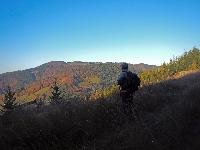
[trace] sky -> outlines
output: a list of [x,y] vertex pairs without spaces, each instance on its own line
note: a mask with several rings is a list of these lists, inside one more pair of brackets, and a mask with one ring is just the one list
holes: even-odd
[[114,62],[143,63],[160,65],[164,62],[168,62],[173,57],[178,56],[194,47],[200,47],[200,15],[199,10],[200,4],[200,0],[0,0],[0,73],[22,70],[34,67],[50,61],[61,61],[70,62],[75,61],[98,62]]

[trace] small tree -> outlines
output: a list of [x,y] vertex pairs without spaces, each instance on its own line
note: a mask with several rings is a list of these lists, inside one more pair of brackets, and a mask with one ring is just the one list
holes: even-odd
[[10,86],[8,86],[5,90],[4,96],[3,105],[1,105],[3,108],[2,112],[3,110],[3,112],[10,111],[11,111],[16,108],[17,105],[15,96],[15,92],[12,91]]
[[57,86],[57,82],[55,79],[53,86],[51,87],[52,89],[51,95],[53,96],[50,96],[50,103],[54,104],[58,104],[61,103],[62,99],[60,90],[58,84]]

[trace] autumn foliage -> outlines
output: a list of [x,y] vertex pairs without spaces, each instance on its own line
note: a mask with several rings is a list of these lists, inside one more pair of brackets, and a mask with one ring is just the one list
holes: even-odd
[[[176,149],[186,150],[190,149],[197,150],[200,148],[199,142],[200,136],[200,115],[199,106],[200,108],[199,95],[200,85],[199,81],[200,75],[199,73],[195,73],[182,78],[166,81],[153,85],[145,86],[138,91],[134,97],[134,107],[137,111],[137,116],[142,122],[137,119],[130,120],[122,111],[121,100],[117,93],[109,96],[105,98],[94,101],[88,101],[81,99],[64,100],[64,103],[56,105],[44,105],[37,108],[35,104],[27,110],[26,107],[19,107],[7,116],[8,122],[5,126],[3,116],[0,117],[0,144],[2,150],[13,149],[39,149],[43,150],[48,149],[84,149],[89,150],[94,149],[101,150],[103,149],[108,150],[113,149],[118,150],[122,149],[153,150],[157,149],[162,150],[178,150]],[[152,136],[154,137],[153,142],[152,141]]]

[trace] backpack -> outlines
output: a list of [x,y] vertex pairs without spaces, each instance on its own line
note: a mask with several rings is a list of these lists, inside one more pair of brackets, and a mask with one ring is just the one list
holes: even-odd
[[129,92],[130,93],[132,93],[138,90],[138,88],[140,85],[140,79],[136,74],[129,71],[128,70],[126,78],[121,86],[122,90],[125,90]]

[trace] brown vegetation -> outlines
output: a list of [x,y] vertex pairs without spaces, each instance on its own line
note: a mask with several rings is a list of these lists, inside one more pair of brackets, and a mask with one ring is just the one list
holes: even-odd
[[179,79],[164,81],[157,84],[143,87],[134,95],[134,107],[137,111],[137,115],[140,120],[130,120],[121,110],[120,97],[116,94],[97,101],[84,101],[80,99],[65,100],[64,104],[43,106],[27,109],[20,107],[11,113],[5,114],[0,119],[0,144],[2,150],[15,149],[40,149],[45,150],[62,149],[103,150],[158,150],[200,150],[200,97],[199,93],[200,89],[200,73],[192,74]]
[[[54,79],[57,78],[59,84],[64,87],[67,86],[65,89],[66,92],[76,95],[82,95],[86,93],[90,95],[94,95],[96,89],[103,89],[108,87],[114,84],[119,74],[120,70],[120,63],[96,63],[76,62],[68,63],[57,61],[53,61],[40,66],[35,68],[22,71],[11,72],[11,73],[0,74],[0,101],[2,100],[1,97],[4,88],[9,85],[13,89],[15,90],[17,98],[19,102],[30,101],[30,99],[35,99],[40,97],[44,94],[39,91],[46,91],[46,89],[50,88]],[[148,65],[144,64],[132,65],[130,63],[130,67],[133,71],[133,68],[138,72],[155,68],[155,66]]]

